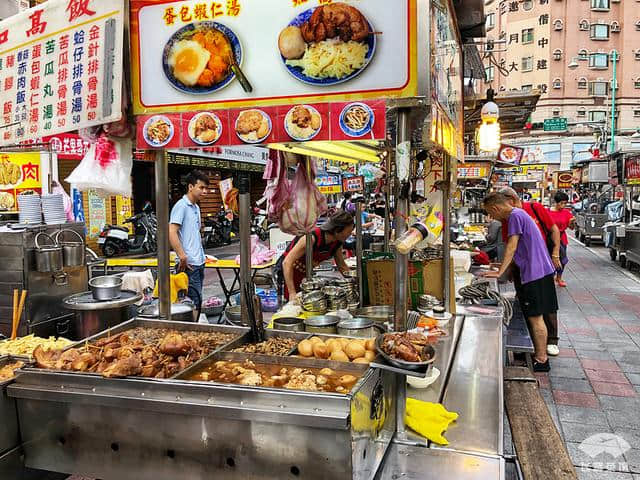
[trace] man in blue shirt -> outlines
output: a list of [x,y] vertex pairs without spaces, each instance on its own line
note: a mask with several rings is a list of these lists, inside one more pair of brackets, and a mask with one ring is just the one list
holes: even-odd
[[170,217],[169,240],[179,259],[178,272],[186,272],[189,279],[188,295],[194,303],[199,317],[202,303],[202,294],[204,275],[205,256],[200,234],[201,224],[200,210],[198,203],[205,194],[208,184],[208,178],[202,171],[194,170],[186,177],[187,192],[173,207]]

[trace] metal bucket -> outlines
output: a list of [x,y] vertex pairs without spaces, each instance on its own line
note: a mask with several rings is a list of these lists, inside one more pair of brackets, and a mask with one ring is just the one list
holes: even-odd
[[[82,236],[73,230],[65,229],[58,232],[55,237],[55,242],[62,247],[63,261],[65,267],[71,267],[84,266],[86,261],[85,246]],[[64,237],[61,242],[59,238],[67,232],[69,232],[78,237],[79,241],[64,240]]]
[[305,331],[304,320],[300,318],[292,317],[282,317],[273,320],[273,328],[279,330],[284,330],[288,331],[301,332]]
[[[63,270],[63,256],[62,247],[58,245],[50,236],[43,232],[39,232],[35,238],[35,254],[36,270],[43,273],[58,272]],[[44,246],[40,246],[39,239],[42,236],[46,237],[51,243],[51,245]]]

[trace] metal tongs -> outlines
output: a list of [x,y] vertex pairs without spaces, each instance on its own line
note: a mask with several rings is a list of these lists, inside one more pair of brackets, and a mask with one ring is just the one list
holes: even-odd
[[255,343],[263,342],[265,339],[265,334],[259,296],[251,293],[251,283],[247,283],[245,290],[245,299],[249,323],[251,328],[252,336]]

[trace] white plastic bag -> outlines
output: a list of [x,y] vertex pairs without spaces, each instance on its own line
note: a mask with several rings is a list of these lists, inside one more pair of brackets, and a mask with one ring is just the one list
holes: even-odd
[[113,140],[106,136],[101,136],[98,142],[91,144],[87,153],[81,162],[65,180],[82,191],[93,189],[103,196],[116,195],[131,196],[131,171],[132,167],[131,144],[130,140],[122,139]]

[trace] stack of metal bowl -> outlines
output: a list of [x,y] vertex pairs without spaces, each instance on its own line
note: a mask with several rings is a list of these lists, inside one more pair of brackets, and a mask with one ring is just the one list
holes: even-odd
[[335,286],[327,286],[322,289],[322,293],[326,296],[327,300],[327,306],[330,311],[334,311],[346,309],[348,308],[347,292],[343,288]]
[[301,284],[301,290],[305,293],[310,293],[314,291],[319,291],[327,284],[326,280],[319,278],[314,278],[309,280],[303,280]]
[[353,277],[346,277],[339,279],[335,279],[332,283],[332,285],[341,288],[346,292],[348,305],[350,306],[359,304],[359,298],[357,278]]
[[436,306],[441,306],[442,303],[435,297],[427,294],[419,295],[418,302],[418,306],[417,308],[420,313],[425,313],[431,310]]
[[328,306],[328,301],[325,295],[322,291],[315,290],[304,294],[302,304],[304,310],[315,314],[320,315],[326,313]]

